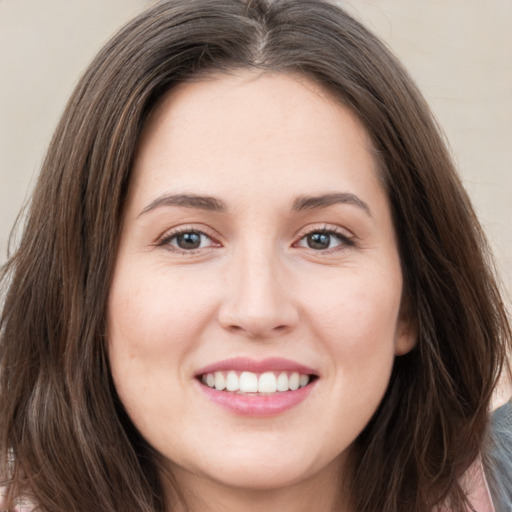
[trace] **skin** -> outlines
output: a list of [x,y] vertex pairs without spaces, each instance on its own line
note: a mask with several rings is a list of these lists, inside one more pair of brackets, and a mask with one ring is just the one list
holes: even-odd
[[[148,442],[157,450],[166,473],[171,472],[191,511],[310,511],[349,510],[348,502],[339,491],[348,451],[375,411],[387,387],[394,359],[414,346],[415,332],[401,312],[402,276],[388,201],[379,180],[367,133],[352,113],[313,81],[300,76],[242,71],[180,85],[166,96],[148,122],[139,145],[108,306],[109,354],[115,386],[131,419]],[[230,357],[283,357],[314,368],[319,377],[306,400],[280,415],[261,418],[245,417],[223,409],[204,396],[194,375],[202,367]],[[161,198],[175,193],[214,197],[224,204],[223,212],[166,204]],[[299,211],[292,208],[297,198],[335,192],[351,194],[358,199]],[[198,249],[180,249],[175,230],[204,232]],[[307,234],[329,230],[326,248],[311,247]],[[167,488],[170,502],[174,494],[170,483]]]

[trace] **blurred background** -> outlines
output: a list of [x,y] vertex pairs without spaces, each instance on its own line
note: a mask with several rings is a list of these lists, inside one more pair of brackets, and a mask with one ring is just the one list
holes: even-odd
[[[494,249],[503,280],[509,308],[512,312],[512,47],[512,0],[347,0],[338,2],[384,39],[409,70],[426,96],[447,136],[466,187],[472,198]],[[140,0],[0,0],[0,264],[6,260],[9,233],[18,212],[28,199],[51,135],[70,93],[87,64],[107,40],[126,21],[152,2]]]

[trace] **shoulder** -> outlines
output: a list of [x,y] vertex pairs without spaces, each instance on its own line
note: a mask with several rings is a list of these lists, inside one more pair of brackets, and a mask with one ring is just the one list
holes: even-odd
[[512,505],[512,401],[508,401],[494,412],[491,420],[490,439],[490,444],[486,460],[486,473],[490,488],[496,507],[497,511],[512,511]]
[[461,484],[466,489],[471,506],[470,510],[481,512],[512,512],[512,401],[504,404],[494,412],[491,419],[488,445],[482,456],[476,460],[463,477]]
[[481,458],[479,457],[472,465],[465,474],[461,482],[462,486],[466,490],[469,502],[471,506],[470,510],[482,512],[498,512],[495,508],[493,499],[489,487]]

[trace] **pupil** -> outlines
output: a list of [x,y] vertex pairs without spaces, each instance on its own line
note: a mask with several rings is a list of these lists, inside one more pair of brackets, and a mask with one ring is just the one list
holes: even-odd
[[182,249],[195,249],[199,247],[201,242],[201,235],[198,233],[191,232],[189,233],[183,233],[177,237],[177,242],[178,246]]
[[323,233],[315,233],[308,235],[307,241],[310,248],[315,249],[325,249],[329,247],[330,243],[330,235]]

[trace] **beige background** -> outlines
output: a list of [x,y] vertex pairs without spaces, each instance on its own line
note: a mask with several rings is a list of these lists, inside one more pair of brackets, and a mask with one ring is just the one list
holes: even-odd
[[[383,38],[408,67],[427,97],[447,135],[464,179],[494,248],[502,273],[508,301],[512,302],[512,0],[352,0],[340,2]],[[6,259],[8,233],[18,211],[27,199],[53,129],[72,89],[83,69],[112,33],[126,20],[151,2],[142,0],[0,0],[0,263]]]

